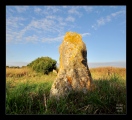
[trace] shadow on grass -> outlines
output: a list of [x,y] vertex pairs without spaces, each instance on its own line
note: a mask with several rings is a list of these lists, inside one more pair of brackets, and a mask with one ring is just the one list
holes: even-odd
[[48,104],[48,107],[50,110],[51,111],[46,114],[126,114],[126,85],[124,84],[125,82],[119,79],[119,77],[114,75],[109,79],[101,79],[93,81],[96,87],[95,88],[95,89],[90,91],[86,94],[85,94],[81,92],[71,92],[67,97],[59,99],[61,100],[55,102],[55,100],[50,101],[50,104]]

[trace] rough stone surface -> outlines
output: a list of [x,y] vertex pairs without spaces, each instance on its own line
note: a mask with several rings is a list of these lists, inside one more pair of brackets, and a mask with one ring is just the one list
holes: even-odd
[[80,34],[73,32],[67,32],[62,43],[59,48],[60,58],[59,60],[60,64],[58,73],[56,78],[51,88],[50,93],[50,97],[54,97],[53,96],[59,99],[61,97],[59,96],[64,96],[68,94],[71,91],[83,91],[84,93],[88,93],[87,92],[90,88],[92,81],[91,73],[90,73],[87,62],[87,51],[85,43],[82,40],[82,38]]

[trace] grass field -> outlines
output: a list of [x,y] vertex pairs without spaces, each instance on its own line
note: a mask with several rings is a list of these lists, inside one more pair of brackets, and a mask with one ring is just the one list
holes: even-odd
[[56,73],[50,73],[49,75],[45,75],[38,73],[35,72],[30,69],[26,68],[6,68],[6,114],[126,114],[126,69],[124,68],[102,67],[104,68],[94,68],[90,69],[95,86],[96,86],[94,90],[90,91],[86,94],[80,93],[70,93],[65,99],[63,98],[59,101],[57,101],[53,99],[49,99],[49,93],[53,82],[56,77]]

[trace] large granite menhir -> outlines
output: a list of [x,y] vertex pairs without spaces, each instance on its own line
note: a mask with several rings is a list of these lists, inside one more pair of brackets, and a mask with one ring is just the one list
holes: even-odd
[[83,91],[84,93],[88,93],[87,92],[90,88],[92,81],[91,73],[90,73],[87,62],[87,52],[85,43],[82,40],[82,39],[81,35],[75,32],[67,32],[62,43],[59,48],[60,57],[59,61],[60,65],[59,67],[59,71],[55,80],[51,88],[50,93],[50,97],[55,97],[58,99],[63,96],[68,95],[69,92],[74,91]]

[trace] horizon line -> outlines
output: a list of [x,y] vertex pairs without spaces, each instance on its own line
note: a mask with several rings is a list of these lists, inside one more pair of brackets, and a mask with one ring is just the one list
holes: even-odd
[[[114,61],[110,62],[89,62],[87,63],[89,68],[103,67],[108,67],[106,66],[111,67],[113,66],[114,67],[119,67],[126,68],[126,61]],[[11,66],[9,67],[13,66],[17,66],[21,67],[24,66],[28,66],[26,65],[30,63],[26,62],[11,62],[5,65],[7,66]],[[59,64],[59,63],[56,64],[58,68]]]

